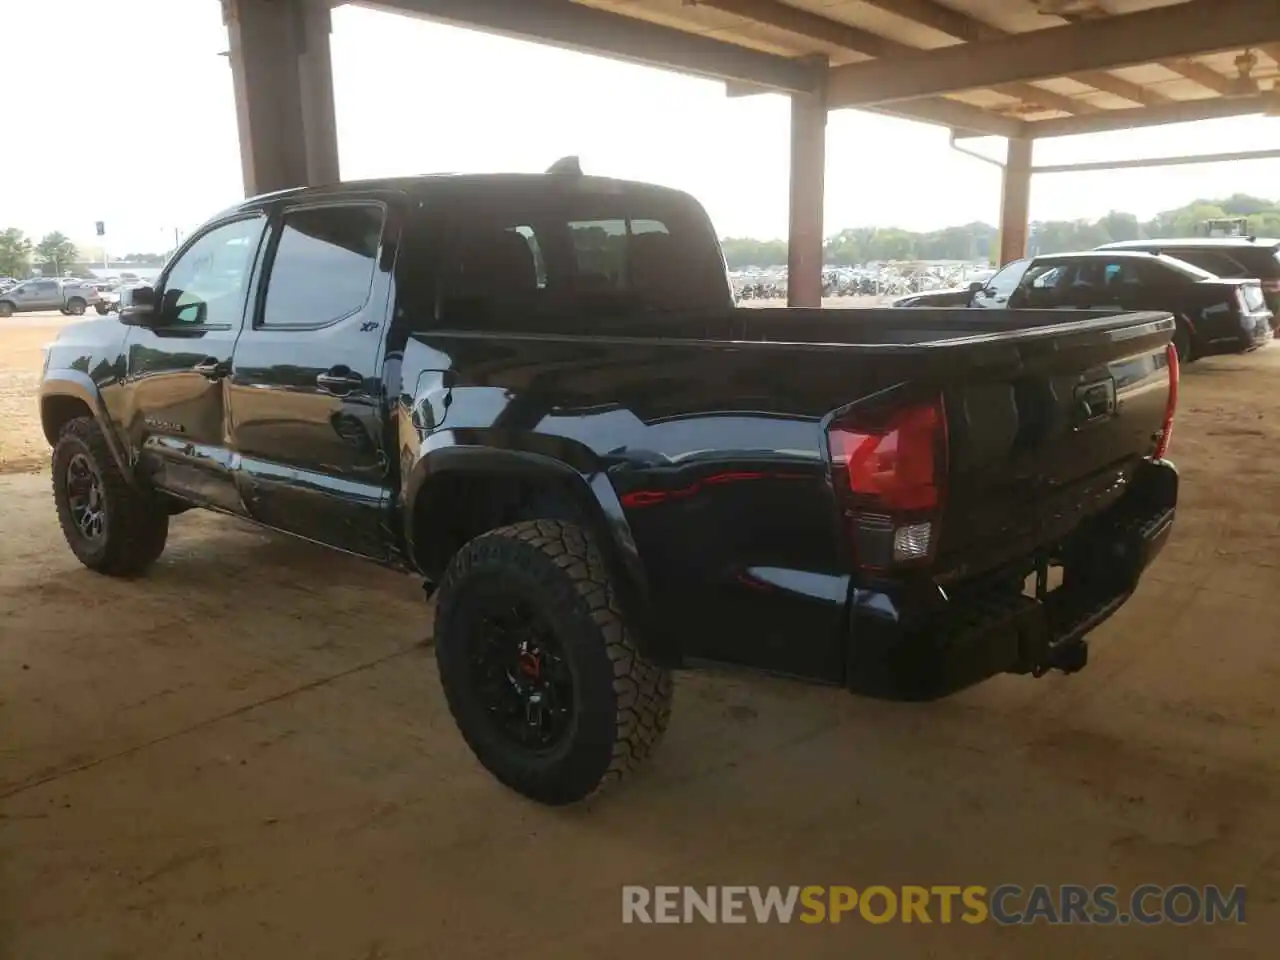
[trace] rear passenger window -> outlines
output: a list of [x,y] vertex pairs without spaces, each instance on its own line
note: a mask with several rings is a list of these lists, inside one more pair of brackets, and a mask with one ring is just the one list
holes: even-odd
[[369,298],[381,240],[385,212],[380,204],[350,204],[294,210],[285,214],[270,273],[262,322],[263,327],[304,327],[323,326],[349,317],[363,309]]

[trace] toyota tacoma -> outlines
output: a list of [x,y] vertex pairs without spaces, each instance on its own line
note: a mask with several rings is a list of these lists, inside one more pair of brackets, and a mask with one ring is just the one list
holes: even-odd
[[40,401],[58,519],[71,549],[87,568],[114,576],[138,576],[163,552],[172,516],[195,506],[234,516],[419,576],[435,599],[434,640],[442,689],[459,729],[481,763],[505,784],[543,803],[572,803],[625,774],[651,754],[669,723],[673,669],[709,662],[740,665],[890,699],[934,699],[1003,672],[1076,671],[1086,664],[1086,636],[1125,602],[1172,529],[1179,477],[1167,458],[1179,377],[1169,312],[902,310],[736,309],[714,229],[697,201],[675,190],[588,176],[564,164],[543,175],[445,175],[310,187],[250,199],[194,231],[152,284],[127,290],[118,314],[66,327],[48,349]]

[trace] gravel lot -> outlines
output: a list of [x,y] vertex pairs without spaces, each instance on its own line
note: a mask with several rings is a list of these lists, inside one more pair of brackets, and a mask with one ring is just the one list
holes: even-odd
[[[427,608],[411,580],[209,515],[177,518],[169,549],[149,579],[120,583],[81,570],[60,538],[50,501],[33,395],[40,351],[61,319],[6,321],[0,331],[0,738],[0,958],[485,958],[650,957],[1093,958],[1264,957],[1280,931],[1280,722],[1280,347],[1189,366],[1173,451],[1185,478],[1177,533],[1135,598],[1095,635],[1092,666],[1076,677],[1002,678],[933,705],[887,705],[777,680],[722,674],[681,675],[672,732],[652,765],[625,788],[580,809],[542,810],[505,791],[477,767],[455,732],[437,688]],[[632,927],[621,925],[621,884],[985,883],[1248,884],[1248,925],[1152,929],[909,925]]]

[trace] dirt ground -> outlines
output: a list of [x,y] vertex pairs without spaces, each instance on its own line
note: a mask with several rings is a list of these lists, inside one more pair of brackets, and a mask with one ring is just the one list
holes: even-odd
[[[480,769],[456,735],[437,687],[427,607],[411,580],[217,518],[192,514],[176,520],[168,551],[149,579],[120,583],[83,571],[60,540],[44,474],[15,471],[38,454],[30,392],[44,334],[33,324],[0,332],[0,447],[9,471],[0,485],[0,958],[297,958],[342,960],[615,957],[1109,958],[1264,957],[1280,931],[1280,696],[1280,347],[1188,367],[1173,450],[1185,480],[1176,535],[1132,602],[1094,635],[1092,665],[1075,677],[1001,678],[934,705],[889,705],[777,680],[708,673],[680,676],[672,731],[652,765],[623,788],[577,809],[544,810],[504,790]],[[622,884],[1115,884],[1124,890],[1145,882],[1248,885],[1247,926],[1001,928],[991,924],[640,927],[621,924]]]
[[42,346],[55,338],[60,328],[70,321],[57,313],[21,315],[0,321],[0,474],[35,470],[45,466],[47,444],[40,430],[38,404],[36,398],[43,358]]

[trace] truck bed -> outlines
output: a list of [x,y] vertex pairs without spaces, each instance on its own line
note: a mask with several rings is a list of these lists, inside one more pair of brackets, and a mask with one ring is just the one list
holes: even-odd
[[994,341],[1029,340],[1068,332],[1101,334],[1156,321],[1169,315],[1162,312],[1122,313],[1112,310],[1085,311],[1037,310],[977,311],[965,308],[919,308],[907,313],[899,309],[881,308],[840,310],[793,308],[760,309],[742,308],[735,311],[729,327],[735,338],[746,341],[881,346],[936,346],[948,341],[965,340],[975,344]]
[[541,329],[574,334],[690,340],[823,346],[854,346],[890,352],[906,347],[958,346],[959,340],[979,350],[983,344],[1033,341],[1065,335],[1105,337],[1171,317],[1165,311],[1123,312],[1112,310],[1063,310],[1041,309],[978,311],[966,308],[866,309],[786,308],[734,308],[726,311],[649,313],[604,312],[592,317],[586,330],[579,321],[539,323]]

